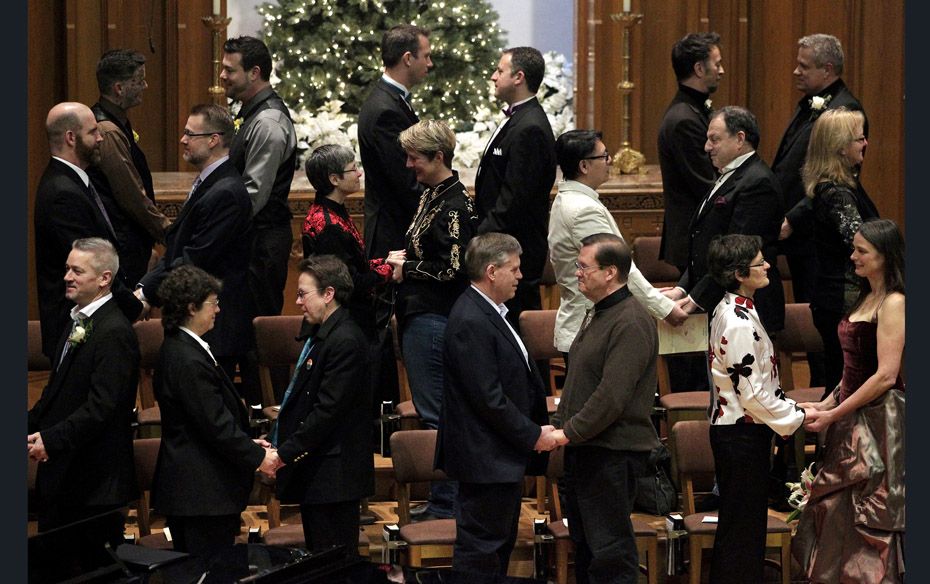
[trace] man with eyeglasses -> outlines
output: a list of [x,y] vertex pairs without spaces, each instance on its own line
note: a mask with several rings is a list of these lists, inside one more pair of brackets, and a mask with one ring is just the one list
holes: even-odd
[[99,162],[90,166],[87,172],[105,204],[118,239],[121,277],[134,284],[147,272],[154,243],[164,244],[165,230],[171,222],[155,205],[152,178],[145,155],[139,145],[140,140],[127,115],[127,110],[141,105],[143,93],[147,87],[144,54],[130,49],[114,49],[103,54],[97,64],[96,74],[100,97],[92,109],[102,138]]
[[638,561],[634,530],[630,519],[637,478],[651,474],[648,465],[650,451],[660,444],[651,420],[657,375],[658,332],[653,320],[639,302],[633,301],[631,287],[627,285],[632,266],[631,249],[619,235],[607,232],[584,236],[574,265],[578,288],[591,304],[570,349],[571,363],[557,411],[552,420],[556,428],[552,437],[564,450],[563,502],[571,539],[575,545],[575,573],[577,582],[634,583],[638,581]]
[[[555,325],[555,347],[565,355],[567,361],[569,349],[581,324],[584,314],[593,304],[579,292],[576,274],[576,261],[584,237],[598,233],[612,233],[622,239],[622,235],[612,215],[600,200],[596,189],[609,179],[610,155],[599,131],[578,129],[565,132],[556,140],[555,152],[563,177],[549,215],[548,232],[549,254],[560,290],[560,302]],[[655,319],[666,319],[670,324],[679,325],[688,315],[650,284],[633,263],[630,268],[629,287],[635,297]]]
[[[183,158],[199,172],[187,200],[166,233],[166,251],[154,268],[142,278],[135,295],[147,305],[161,306],[158,288],[170,271],[179,265],[192,264],[206,271],[224,283],[218,298],[224,308],[217,314],[214,328],[203,336],[217,361],[231,380],[236,378],[236,368],[254,345],[252,319],[257,315],[248,285],[248,265],[252,242],[251,203],[244,181],[229,159],[229,145],[234,133],[233,119],[226,109],[211,103],[193,106],[180,140]],[[260,397],[243,395],[251,404],[260,403]]]

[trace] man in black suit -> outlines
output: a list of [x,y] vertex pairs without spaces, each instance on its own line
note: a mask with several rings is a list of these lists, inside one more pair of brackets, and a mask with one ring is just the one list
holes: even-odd
[[398,140],[400,132],[420,121],[410,105],[410,89],[425,79],[432,64],[428,30],[412,25],[396,25],[383,34],[381,42],[382,59],[384,71],[364,102],[359,113],[358,134],[361,161],[365,171],[365,207],[364,236],[367,258],[385,258],[390,251],[406,248],[405,234],[415,213],[423,187],[416,179],[414,171],[406,167],[406,155]]
[[505,49],[492,76],[496,98],[508,104],[504,119],[490,139],[480,162],[475,181],[476,204],[480,221],[477,233],[498,232],[510,234],[518,240],[523,250],[522,264],[524,277],[519,283],[515,296],[507,302],[510,323],[519,331],[519,317],[522,310],[541,309],[539,286],[548,251],[547,236],[550,195],[556,172],[555,140],[550,123],[536,96],[545,72],[545,64],[542,54],[530,46]]
[[[213,354],[231,380],[235,378],[236,365],[241,363],[254,344],[252,321],[255,315],[254,301],[248,286],[248,266],[252,242],[251,217],[251,202],[243,180],[228,157],[229,146],[234,130],[233,120],[224,107],[203,104],[194,106],[187,121],[181,141],[184,159],[200,171],[186,202],[167,232],[165,253],[153,269],[143,277],[135,292],[139,299],[156,306],[161,304],[157,289],[172,268],[191,263],[223,281],[223,289],[219,296],[223,308],[217,316],[215,327],[204,336]],[[260,395],[242,395],[251,405],[260,403]]]
[[164,244],[164,232],[171,221],[155,207],[152,178],[145,155],[138,145],[139,137],[132,127],[126,111],[142,104],[142,95],[147,86],[145,79],[145,58],[140,52],[128,49],[114,49],[103,54],[97,64],[97,81],[101,97],[92,108],[103,140],[100,145],[100,161],[88,168],[88,173],[105,204],[119,241],[121,273],[133,286],[147,272],[154,242]]
[[738,106],[727,106],[713,112],[708,128],[705,148],[720,175],[692,218],[689,228],[689,257],[687,267],[676,287],[670,293],[689,314],[700,308],[710,313],[724,295],[724,288],[714,282],[708,272],[707,257],[709,243],[717,235],[735,233],[761,236],[763,243],[762,250],[764,258],[770,265],[768,274],[772,284],[757,291],[754,299],[766,332],[771,335],[784,328],[784,295],[776,262],[778,233],[783,215],[782,196],[779,183],[769,168],[756,152],[759,140],[758,124],[754,115],[746,109]]
[[38,524],[40,532],[124,506],[137,495],[133,463],[132,416],[138,380],[140,355],[137,338],[131,324],[115,301],[111,289],[120,264],[113,244],[99,237],[75,240],[64,264],[64,296],[73,307],[70,313],[73,325],[59,336],[52,361],[53,371],[40,399],[29,412],[27,445],[29,456],[39,462],[36,479],[36,488],[40,506]]
[[356,554],[359,524],[359,506],[361,499],[374,493],[374,471],[370,445],[370,421],[371,385],[368,381],[368,364],[364,357],[368,344],[365,335],[343,306],[350,300],[353,284],[347,266],[333,255],[320,255],[301,261],[296,304],[301,308],[305,321],[313,327],[307,338],[269,440],[279,449],[272,456],[280,469],[277,473],[277,493],[281,502],[300,504],[306,548],[315,551],[342,544],[350,555]]
[[451,311],[445,333],[444,360],[444,386],[434,465],[459,482],[454,510],[456,533],[453,555],[453,570],[505,576],[517,533],[524,476],[544,474],[547,456],[535,456],[534,451],[548,451],[555,447],[554,429],[548,422],[543,382],[520,337],[505,318],[507,311],[504,303],[515,295],[521,277],[520,244],[511,236],[499,233],[488,233],[473,238],[467,247],[465,262],[471,285],[457,300]]
[[695,211],[715,179],[716,172],[704,149],[709,114],[711,110],[710,95],[716,91],[724,72],[719,46],[720,38],[716,32],[690,33],[675,43],[672,50],[672,63],[678,83],[678,90],[666,111],[658,133],[658,152],[663,185],[664,209],[662,237],[658,256],[683,272],[687,267],[688,253],[687,227]]
[[[38,184],[34,212],[35,264],[43,353],[51,359],[55,358],[56,346],[61,334],[72,325],[69,315],[72,304],[65,296],[65,286],[62,279],[64,266],[74,240],[89,237],[102,237],[117,246],[118,239],[104,205],[86,172],[87,168],[99,160],[101,136],[93,113],[86,105],[74,102],[63,102],[52,107],[47,116],[46,125],[49,147],[52,157]],[[113,291],[119,305],[129,319],[134,320],[143,308],[123,283],[122,273],[114,273]]]
[[[840,77],[844,67],[844,53],[840,42],[834,35],[814,34],[798,39],[797,65],[793,72],[796,88],[804,94],[800,100],[781,140],[772,165],[772,170],[780,182],[784,197],[786,214],[781,226],[779,252],[785,255],[791,272],[794,302],[810,302],[817,271],[816,258],[813,248],[811,201],[806,195],[801,175],[814,122],[824,110],[841,107],[862,112],[862,106]],[[822,359],[809,355],[813,385],[823,385]],[[867,118],[863,126],[864,134],[868,136]]]

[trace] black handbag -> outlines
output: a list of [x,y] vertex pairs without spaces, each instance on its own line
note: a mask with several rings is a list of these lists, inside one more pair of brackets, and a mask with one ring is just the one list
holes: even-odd
[[669,478],[671,456],[666,446],[661,444],[651,451],[648,461],[649,474],[636,479],[636,492],[633,505],[633,510],[654,515],[663,516],[677,508],[678,498],[677,493]]

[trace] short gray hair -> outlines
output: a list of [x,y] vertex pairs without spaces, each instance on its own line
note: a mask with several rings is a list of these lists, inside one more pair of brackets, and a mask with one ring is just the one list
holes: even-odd
[[112,243],[105,239],[97,237],[85,238],[75,240],[72,244],[72,249],[91,254],[91,264],[94,269],[99,274],[109,270],[115,277],[119,269],[119,258],[116,250]]
[[465,266],[468,277],[473,283],[483,279],[486,267],[491,264],[499,267],[505,263],[512,254],[522,254],[522,249],[517,239],[510,235],[497,232],[491,232],[472,237],[467,246],[465,256]]
[[832,63],[834,72],[838,76],[842,75],[844,67],[844,53],[840,41],[834,36],[827,34],[818,33],[802,37],[798,42],[799,47],[811,50],[814,63],[818,68],[822,68],[828,63]]

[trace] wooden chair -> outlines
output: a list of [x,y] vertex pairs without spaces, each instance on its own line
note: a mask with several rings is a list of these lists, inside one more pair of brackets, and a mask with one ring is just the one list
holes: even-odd
[[[704,516],[716,516],[716,512],[695,513],[695,481],[703,481],[704,486],[712,485],[715,468],[709,437],[709,421],[704,421],[681,421],[671,430],[678,444],[675,454],[678,459],[678,469],[683,487],[684,526],[688,533],[690,565],[689,570],[689,584],[700,584],[701,578],[703,549],[713,549],[716,523],[703,523]],[[791,527],[781,520],[769,514],[767,527],[766,548],[780,548],[781,584],[791,584]]]
[[[803,354],[823,351],[823,343],[819,332],[814,325],[810,308],[808,303],[790,303],[785,305],[785,328],[777,334],[775,344],[779,362],[779,376],[782,388],[787,396],[799,403],[820,401],[825,390],[824,386],[816,387],[797,387],[793,374],[793,366],[796,359]],[[793,434],[795,461],[799,473],[805,466],[806,458],[805,447],[807,436],[803,425]]]
[[632,248],[633,261],[642,274],[653,286],[660,287],[674,286],[678,281],[681,275],[678,269],[665,261],[659,259],[659,252],[661,241],[661,236],[639,236],[633,241]]
[[558,309],[560,302],[560,293],[553,265],[547,256],[540,282],[541,307],[543,310]]
[[[294,524],[283,524],[277,527],[266,530],[262,537],[262,541],[267,545],[271,545],[306,549],[303,526],[301,522]],[[360,529],[358,539],[358,554],[363,557],[370,557],[370,539],[363,529]]]
[[407,430],[426,429],[414,405],[405,366],[403,361],[400,340],[400,333],[396,315],[392,315],[390,323],[392,330],[395,357],[398,375],[399,401],[393,411],[400,416],[400,429]]
[[270,420],[276,419],[278,412],[278,403],[271,375],[271,367],[287,367],[291,374],[303,347],[302,343],[296,340],[301,328],[303,317],[299,315],[283,315],[279,316],[258,316],[253,319],[253,326],[255,333],[257,361],[262,397],[263,415]]
[[137,522],[140,538],[151,535],[150,509],[151,505],[151,492],[161,439],[157,438],[140,438],[133,441],[135,469],[137,484],[140,492],[137,504]]
[[[573,546],[566,522],[562,513],[558,490],[558,482],[564,474],[564,448],[559,448],[550,452],[546,476],[548,484],[549,504],[549,522],[546,530],[555,538],[556,552],[556,584],[567,584],[569,556]],[[657,584],[659,568],[658,543],[658,532],[647,523],[634,517],[632,519],[638,553],[641,562],[640,569],[646,576],[648,584]]]
[[452,551],[456,536],[455,519],[435,519],[411,523],[410,511],[410,483],[444,480],[448,478],[442,470],[433,470],[433,464],[437,432],[433,429],[421,430],[397,431],[392,434],[390,440],[398,506],[397,510],[400,540],[407,544],[402,548],[401,559],[403,564],[415,568],[420,568],[441,565],[451,565]]
[[153,318],[134,323],[133,327],[138,340],[140,352],[140,373],[138,385],[137,433],[139,437],[155,437],[159,435],[161,421],[159,408],[154,395],[153,382],[154,369],[157,365],[160,351],[164,338],[163,326],[160,318]]

